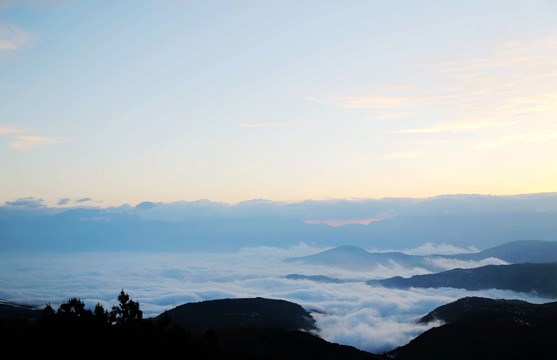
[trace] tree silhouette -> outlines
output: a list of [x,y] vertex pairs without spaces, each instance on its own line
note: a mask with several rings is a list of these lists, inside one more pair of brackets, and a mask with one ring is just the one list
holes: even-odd
[[62,316],[73,318],[90,318],[93,313],[89,310],[85,309],[85,304],[78,298],[72,298],[65,302],[60,305],[57,313]]
[[52,307],[50,303],[47,303],[42,311],[41,316],[41,320],[50,321],[55,317],[56,313]]
[[110,315],[110,319],[111,323],[118,325],[125,326],[136,325],[140,323],[142,319],[142,311],[140,310],[139,303],[134,301],[130,299],[129,295],[125,293],[123,289],[122,289],[118,297],[119,305],[117,306],[113,306]]
[[98,325],[107,324],[109,323],[109,314],[100,303],[99,304],[98,302],[93,311],[93,318]]

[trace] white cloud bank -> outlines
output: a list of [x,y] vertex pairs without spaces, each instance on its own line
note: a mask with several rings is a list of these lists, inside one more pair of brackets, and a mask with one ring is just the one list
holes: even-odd
[[285,257],[306,255],[323,250],[303,244],[286,249],[268,247],[248,248],[234,254],[162,253],[88,253],[57,255],[17,256],[0,253],[0,298],[40,305],[50,302],[54,306],[76,295],[92,308],[97,302],[108,308],[115,304],[117,295],[122,288],[139,302],[146,316],[153,316],[186,302],[225,298],[252,297],[259,296],[293,301],[313,311],[322,337],[327,340],[378,353],[403,345],[426,329],[414,321],[438,306],[468,295],[484,296],[496,298],[517,298],[540,303],[548,300],[501,290],[469,291],[458,289],[420,289],[400,290],[369,286],[362,282],[334,283],[319,283],[311,281],[284,279],[285,274],[295,273],[357,279],[382,278],[395,275],[411,276],[421,269],[381,268],[369,273],[352,273],[325,267],[318,267],[282,262]]

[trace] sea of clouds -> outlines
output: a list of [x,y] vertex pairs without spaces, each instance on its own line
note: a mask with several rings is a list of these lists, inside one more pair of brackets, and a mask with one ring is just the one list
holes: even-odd
[[[429,273],[422,268],[406,268],[394,263],[388,267],[379,267],[369,272],[354,272],[328,267],[286,262],[282,259],[313,254],[326,249],[303,244],[287,248],[260,247],[243,249],[235,253],[137,253],[125,252],[19,255],[11,253],[0,253],[0,298],[39,306],[49,303],[55,307],[71,297],[78,297],[91,308],[98,302],[108,309],[115,305],[118,293],[123,289],[135,300],[139,302],[145,317],[152,317],[183,303],[223,298],[263,297],[293,301],[310,311],[316,320],[320,336],[329,341],[345,344],[376,353],[390,350],[406,343],[435,324],[419,325],[415,321],[436,307],[466,296],[481,296],[493,298],[513,298],[538,303],[550,301],[532,295],[494,289],[483,291],[468,291],[461,289],[415,289],[401,290],[365,285],[364,280]],[[306,275],[321,275],[350,280],[344,283],[323,283],[307,280],[291,280],[283,277],[292,273]],[[454,262],[444,260],[444,267],[475,267],[489,263],[500,264],[498,258],[479,262]],[[447,246],[435,248],[427,244],[413,250],[422,254],[427,249],[433,253],[471,251]]]

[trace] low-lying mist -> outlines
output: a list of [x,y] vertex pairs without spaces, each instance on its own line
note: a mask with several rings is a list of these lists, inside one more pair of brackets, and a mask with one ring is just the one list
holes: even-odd
[[[134,300],[139,301],[145,317],[150,317],[184,303],[223,298],[263,297],[293,301],[311,311],[320,330],[319,335],[329,341],[350,345],[378,354],[404,344],[428,328],[423,325],[417,325],[416,320],[436,307],[465,296],[481,296],[495,298],[515,298],[537,303],[549,301],[532,295],[500,290],[468,291],[461,289],[419,289],[399,290],[365,285],[364,280],[386,278],[399,275],[405,277],[429,272],[420,268],[406,268],[394,263],[390,267],[382,266],[368,272],[354,272],[328,267],[285,262],[284,258],[314,254],[325,249],[303,244],[287,248],[258,247],[244,249],[234,253],[139,253],[123,252],[26,255],[0,254],[0,298],[41,306],[48,302],[54,307],[71,297],[78,297],[92,308],[97,302],[108,308],[115,304],[117,295],[123,288]],[[475,267],[488,263],[501,264],[501,260],[493,259],[476,262],[444,259],[443,267]],[[322,275],[348,281],[323,283],[309,280],[285,279],[287,274]]]

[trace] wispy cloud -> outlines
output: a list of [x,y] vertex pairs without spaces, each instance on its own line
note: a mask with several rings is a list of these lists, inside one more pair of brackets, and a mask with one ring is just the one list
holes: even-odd
[[[525,143],[555,141],[552,128],[557,116],[557,37],[516,40],[503,43],[480,55],[419,65],[420,82],[413,85],[376,87],[356,95],[328,94],[307,99],[347,109],[358,109],[367,114],[378,114],[377,119],[390,119],[395,129],[391,129],[391,134],[406,134],[415,136],[406,140],[416,145],[418,140],[433,141],[450,133],[455,136],[478,133],[483,135],[470,143],[471,148],[482,149],[520,142]],[[427,153],[417,151],[387,155],[387,159],[422,156]]]
[[506,120],[490,118],[481,118],[477,119],[471,118],[473,119],[462,119],[438,123],[427,127],[406,129],[393,131],[393,133],[426,133],[449,132],[470,132],[487,129],[490,129],[513,126],[516,122]]
[[12,51],[17,50],[29,45],[31,43],[32,37],[29,33],[25,31],[14,26],[8,25],[0,25],[0,51]]
[[57,144],[67,141],[67,139],[58,137],[53,137],[33,136],[23,135],[21,136],[15,136],[16,141],[13,141],[10,145],[12,148],[20,150],[34,148],[38,146]]
[[28,135],[30,130],[16,124],[4,124],[0,126],[0,135],[6,135],[10,136],[14,139],[10,144],[11,148],[19,150],[31,149],[39,146],[48,145],[59,144],[69,140],[67,138],[59,137],[49,137],[32,135]]
[[509,145],[525,145],[539,143],[557,142],[557,127],[552,129],[544,130],[535,130],[527,132],[511,134],[495,138],[489,141],[475,144],[472,148],[477,150],[502,147]]
[[446,96],[437,102],[440,107],[450,106],[452,110],[447,117],[459,116],[460,118],[441,122],[421,128],[400,130],[397,132],[438,132],[447,131],[458,132],[481,131],[491,129],[507,129],[527,126],[541,129],[552,123],[557,115],[557,38],[547,38],[528,41],[510,41],[495,48],[488,56],[443,63],[439,64],[434,71],[442,77],[444,87],[442,91]]
[[0,125],[0,134],[14,134],[23,133],[27,132],[27,129],[15,124],[3,124],[5,125]]

